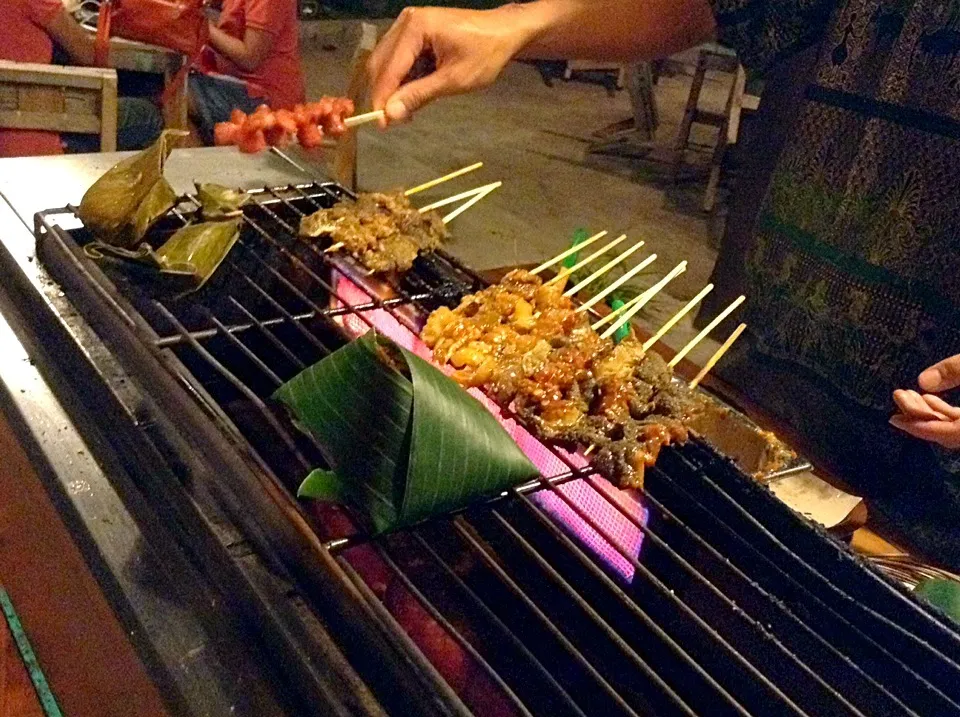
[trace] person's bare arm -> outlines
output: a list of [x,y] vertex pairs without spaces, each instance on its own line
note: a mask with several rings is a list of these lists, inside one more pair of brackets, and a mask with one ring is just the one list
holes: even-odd
[[255,28],[247,28],[243,39],[233,37],[211,24],[209,39],[210,44],[216,51],[242,69],[248,72],[255,71],[268,57],[273,47],[274,39],[273,35],[265,31]]
[[82,28],[66,10],[62,8],[43,28],[50,36],[69,56],[72,61],[79,65],[92,65],[94,60],[94,38],[92,34]]
[[714,17],[707,0],[541,0],[517,7],[521,14],[528,16],[522,23],[529,26],[528,39],[519,54],[522,58],[543,59],[648,60],[667,56],[710,39],[715,31]]
[[[545,59],[566,58],[632,60],[665,56],[711,38],[716,28],[708,0],[540,0],[525,4],[514,4],[487,11],[478,11],[438,8],[406,8],[376,48],[367,66],[372,80],[374,109],[386,109],[387,121],[406,120],[415,110],[438,97],[477,89],[490,85],[513,57]],[[436,69],[427,76],[403,83],[420,57],[431,56]]]

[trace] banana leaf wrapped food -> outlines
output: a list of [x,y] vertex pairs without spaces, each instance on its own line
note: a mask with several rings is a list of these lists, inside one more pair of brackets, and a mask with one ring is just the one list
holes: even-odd
[[93,241],[84,247],[85,254],[98,261],[106,256],[129,262],[154,271],[161,275],[176,276],[183,280],[187,291],[199,290],[216,271],[240,236],[240,218],[230,220],[186,225],[174,233],[166,242],[156,249],[144,242],[137,249],[127,249]]
[[250,201],[250,195],[244,192],[212,183],[196,183],[197,192],[196,197],[201,205],[201,213],[206,220],[215,220],[239,216],[242,212],[242,207]]
[[97,240],[106,244],[127,248],[135,248],[152,224],[169,211],[175,204],[176,194],[163,175],[164,165],[171,151],[186,132],[168,130],[163,132],[155,144],[134,156],[121,161],[99,178],[85,193],[78,210],[79,217]]
[[424,360],[371,331],[294,377],[275,392],[274,398],[286,406],[297,427],[317,438],[332,469],[314,469],[300,485],[298,496],[351,505],[368,520],[375,534],[418,523],[432,516],[462,508],[478,499],[495,495],[538,474],[537,470],[491,413],[450,378]]

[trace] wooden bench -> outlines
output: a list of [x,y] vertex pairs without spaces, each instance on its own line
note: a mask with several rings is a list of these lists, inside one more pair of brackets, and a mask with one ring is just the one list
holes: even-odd
[[101,152],[116,151],[117,131],[117,73],[111,69],[60,66],[0,61],[0,128],[34,130],[99,135]]

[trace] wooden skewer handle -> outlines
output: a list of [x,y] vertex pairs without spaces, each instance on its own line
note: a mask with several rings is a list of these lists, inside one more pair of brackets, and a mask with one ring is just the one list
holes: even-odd
[[668,365],[670,368],[674,368],[693,348],[742,303],[745,301],[746,297],[742,294],[730,304],[675,355]]
[[586,266],[619,244],[627,238],[627,234],[621,234],[620,236],[605,245],[579,261],[572,266],[563,269],[552,278],[545,283],[548,285],[563,281],[577,271]]
[[706,376],[709,372],[743,332],[747,325],[742,322],[731,334],[724,343],[710,358],[694,379],[690,383],[690,388],[695,388]]
[[344,120],[344,125],[348,128],[350,128],[371,122],[378,121],[386,116],[383,110],[376,110],[374,111],[349,117]]
[[538,274],[544,270],[587,247],[604,236],[606,236],[608,232],[604,230],[579,243],[570,247],[556,256],[546,261],[529,272],[534,275]]
[[499,181],[478,192],[471,198],[442,218],[444,224],[448,223],[502,185]]
[[485,193],[502,185],[502,181],[498,181],[468,190],[434,202],[422,207],[418,210],[421,214],[481,194]]
[[466,174],[482,167],[484,162],[477,162],[445,175],[408,189],[404,191],[405,196],[411,196],[415,194],[426,190],[448,181]]
[[[581,305],[575,311],[575,313],[580,313],[588,310],[611,294],[622,285],[631,279],[646,268],[657,259],[658,254],[652,254],[646,258],[603,290]],[[565,296],[571,296],[575,293],[572,289],[565,292]],[[601,270],[605,272],[613,267],[609,265]],[[576,289],[579,291],[583,286],[577,285]],[[591,281],[596,278],[596,274],[592,278],[588,277]],[[581,284],[587,281],[586,279]]]
[[676,324],[706,296],[715,287],[712,283],[707,285],[679,311],[672,317],[649,339],[643,344],[643,350],[648,351]]
[[638,312],[655,296],[668,284],[675,278],[686,271],[687,263],[689,263],[685,260],[680,263],[658,282],[642,294],[642,299],[633,304],[633,306],[618,317],[615,323],[601,334],[601,338],[608,338],[623,326],[627,324],[632,318]]

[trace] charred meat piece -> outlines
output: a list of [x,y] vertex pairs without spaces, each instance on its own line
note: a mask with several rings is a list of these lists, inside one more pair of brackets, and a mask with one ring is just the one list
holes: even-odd
[[439,213],[433,212],[420,213],[402,192],[390,193],[369,193],[359,195],[356,201],[342,201],[328,209],[319,210],[301,220],[300,233],[303,238],[327,237],[333,243],[342,243],[344,249],[368,269],[376,273],[408,270],[421,252],[432,252],[450,237]]
[[441,308],[431,314],[421,336],[439,363],[451,363],[457,370],[453,377],[465,386],[481,386],[502,404],[509,405],[541,439],[571,448],[595,446],[594,464],[602,474],[623,487],[641,487],[645,468],[654,464],[662,446],[687,439],[686,422],[698,411],[698,401],[685,384],[673,380],[672,372],[660,356],[643,352],[642,345],[631,337],[617,344],[599,337],[583,313],[577,313],[571,299],[564,297],[562,283],[547,285],[527,271],[512,271],[498,284],[463,298],[457,309]]

